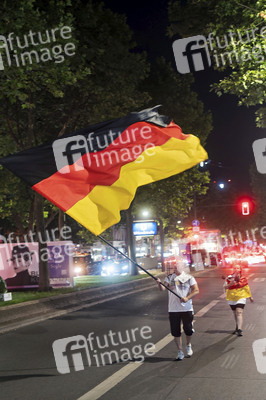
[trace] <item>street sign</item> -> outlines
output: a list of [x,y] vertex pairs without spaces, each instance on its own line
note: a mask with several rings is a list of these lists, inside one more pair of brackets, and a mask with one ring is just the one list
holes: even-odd
[[193,226],[193,232],[199,232],[200,231],[200,227],[198,226]]
[[157,234],[157,222],[155,221],[149,221],[145,222],[133,222],[133,235],[136,236],[152,236]]
[[198,227],[200,224],[199,220],[193,220],[192,225],[194,227]]

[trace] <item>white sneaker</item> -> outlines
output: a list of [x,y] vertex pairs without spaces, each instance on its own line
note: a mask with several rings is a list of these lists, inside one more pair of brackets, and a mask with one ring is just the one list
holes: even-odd
[[193,352],[191,344],[187,345],[187,349],[186,347],[187,351],[187,357],[191,357],[193,354]]
[[183,360],[184,356],[184,354],[182,350],[178,350],[178,354],[176,358],[176,360]]

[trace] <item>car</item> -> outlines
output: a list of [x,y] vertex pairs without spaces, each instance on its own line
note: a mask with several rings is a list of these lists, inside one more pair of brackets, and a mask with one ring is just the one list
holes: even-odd
[[233,252],[229,253],[224,253],[224,262],[225,262],[224,266],[227,267],[227,266],[231,267],[237,264],[238,265],[242,266],[244,268],[248,268],[249,263],[245,254]]
[[77,255],[73,257],[73,268],[74,276],[88,275],[87,274],[87,272],[88,260],[86,255]]
[[129,262],[127,259],[123,259],[119,257],[115,258],[117,259],[109,259],[102,261],[101,266],[101,276],[106,276],[125,275],[129,274],[130,270]]
[[73,268],[74,276],[91,275],[100,275],[101,271],[101,262],[97,261],[92,261],[88,254],[80,254],[79,255],[75,255],[73,258]]

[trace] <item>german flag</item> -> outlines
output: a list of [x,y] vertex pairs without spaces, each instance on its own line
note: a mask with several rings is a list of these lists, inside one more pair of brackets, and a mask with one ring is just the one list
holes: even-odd
[[28,183],[31,187],[96,235],[100,234],[106,229],[120,220],[120,210],[128,209],[138,187],[166,178],[190,168],[207,158],[207,154],[196,136],[183,134],[181,128],[167,117],[158,114],[158,106],[138,112],[133,112],[124,117],[100,123],[64,136],[46,144],[2,158],[0,163]]
[[[231,286],[226,290],[226,300],[233,301],[238,301],[238,300],[251,297],[251,292],[246,277],[242,276],[238,282]],[[230,279],[227,279],[226,282],[227,284],[230,283]]]

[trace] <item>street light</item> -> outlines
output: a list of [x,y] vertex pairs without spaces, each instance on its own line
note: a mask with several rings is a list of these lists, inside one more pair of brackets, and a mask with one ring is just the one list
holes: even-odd
[[142,213],[143,218],[144,217],[148,217],[149,215],[149,211],[147,210],[143,210]]

